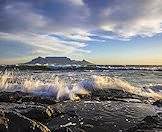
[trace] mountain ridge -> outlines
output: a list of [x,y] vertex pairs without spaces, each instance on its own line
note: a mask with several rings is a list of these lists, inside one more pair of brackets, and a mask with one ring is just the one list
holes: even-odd
[[45,58],[41,57],[36,57],[38,58],[35,58],[30,61],[26,63],[23,64],[32,65],[36,65],[38,64],[43,65],[47,64],[50,65],[94,65],[94,64],[90,62],[83,59],[82,61],[74,60],[69,59],[71,58],[65,57],[43,57]]

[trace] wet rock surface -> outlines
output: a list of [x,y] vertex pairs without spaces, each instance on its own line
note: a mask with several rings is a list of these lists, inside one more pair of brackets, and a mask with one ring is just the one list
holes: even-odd
[[127,130],[127,132],[161,132],[162,130],[162,113],[158,113],[157,115],[153,116],[148,116],[143,119],[140,123],[133,127]]
[[56,103],[55,99],[57,98],[52,97],[42,96],[38,96],[33,94],[21,92],[19,91],[15,92],[0,92],[0,102],[16,103],[29,102],[37,103],[46,104],[50,104],[48,105],[54,104]]
[[102,93],[104,91],[93,92],[91,97],[82,97],[82,100],[76,101],[72,101],[68,100],[59,102],[52,98],[41,96],[33,95],[28,93],[18,92],[0,92],[0,132],[63,132],[96,132],[100,131],[105,132],[139,132],[148,131],[146,132],[162,131],[162,108],[156,102],[152,103],[146,102],[147,99],[142,97],[116,90],[111,90],[106,92]]
[[101,101],[105,101],[110,100],[115,101],[130,102],[132,101],[133,103],[135,100],[136,104],[138,101],[139,103],[146,102],[149,100],[147,99],[149,98],[138,95],[123,91],[124,90],[112,89],[106,90],[100,89],[102,90],[94,90],[91,92],[91,96],[93,100],[99,99],[97,100]]
[[159,107],[162,107],[162,99],[156,101],[152,104]]
[[31,132],[50,132],[50,130],[44,125],[38,122],[35,122],[35,121],[28,118],[16,112],[12,111],[1,110],[0,117],[2,120],[6,120],[2,122],[1,123],[0,131],[5,132],[24,132],[22,131]]
[[83,131],[83,130],[88,132],[99,131],[106,132],[108,131],[112,132],[117,131],[115,132],[121,131],[125,131],[136,124],[137,124],[141,121],[146,117],[151,115],[152,116],[156,115],[156,112],[152,106],[148,104],[140,103],[125,102],[119,101],[81,101],[79,102],[66,102],[59,104],[55,105],[55,109],[56,108],[63,114],[61,114],[57,117],[53,118],[48,124],[48,127],[52,130],[56,130],[60,128],[61,127],[65,127],[69,128],[73,131],[77,132],[78,131]]

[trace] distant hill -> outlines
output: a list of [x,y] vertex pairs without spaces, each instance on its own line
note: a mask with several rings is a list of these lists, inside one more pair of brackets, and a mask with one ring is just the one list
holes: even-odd
[[65,57],[48,57],[42,58],[44,57],[40,57],[36,58],[24,64],[28,64],[31,65],[29,64],[34,65],[38,64],[45,65],[43,64],[54,65],[93,65],[93,63],[91,63],[85,60],[79,61],[69,59],[71,58]]

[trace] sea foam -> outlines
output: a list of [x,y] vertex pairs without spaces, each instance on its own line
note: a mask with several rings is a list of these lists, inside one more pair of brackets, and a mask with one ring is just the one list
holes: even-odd
[[[103,90],[114,89],[123,90],[123,91],[143,96],[150,97],[157,99],[162,98],[162,94],[153,90],[150,88],[145,89],[141,87],[137,87],[132,85],[126,81],[115,77],[110,77],[106,75],[91,75],[87,78],[82,78],[79,80],[72,82],[72,78],[64,79],[53,73],[51,73],[51,78],[47,77],[49,78],[42,80],[38,73],[37,77],[32,74],[30,74],[18,75],[13,72],[4,71],[6,72],[0,74],[0,87],[1,91],[10,91],[8,92],[20,91],[34,94],[44,96],[54,97],[59,100],[65,99],[78,100],[79,98],[78,94],[83,95],[88,95],[94,90],[99,89]],[[41,73],[42,77],[45,75]],[[75,79],[75,76],[73,76],[73,79]]]

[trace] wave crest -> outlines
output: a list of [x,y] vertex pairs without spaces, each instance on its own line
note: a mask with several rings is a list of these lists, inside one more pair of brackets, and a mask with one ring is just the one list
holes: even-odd
[[79,98],[78,94],[79,95],[88,95],[93,91],[99,89],[103,90],[114,89],[123,90],[123,91],[143,96],[150,97],[157,99],[162,98],[162,94],[159,93],[152,90],[149,90],[149,88],[145,89],[140,87],[136,87],[132,85],[126,81],[118,78],[101,75],[92,75],[87,79],[81,78],[83,79],[73,82],[69,79],[70,80],[66,81],[58,76],[52,76],[52,78],[44,81],[41,80],[40,77],[33,77],[32,75],[28,75],[22,76],[14,75],[13,72],[9,72],[5,71],[7,72],[1,73],[0,80],[0,87],[1,91],[8,91],[10,92],[19,91],[31,93],[43,96],[53,96],[57,99],[60,100],[69,99],[74,100],[78,100]]

